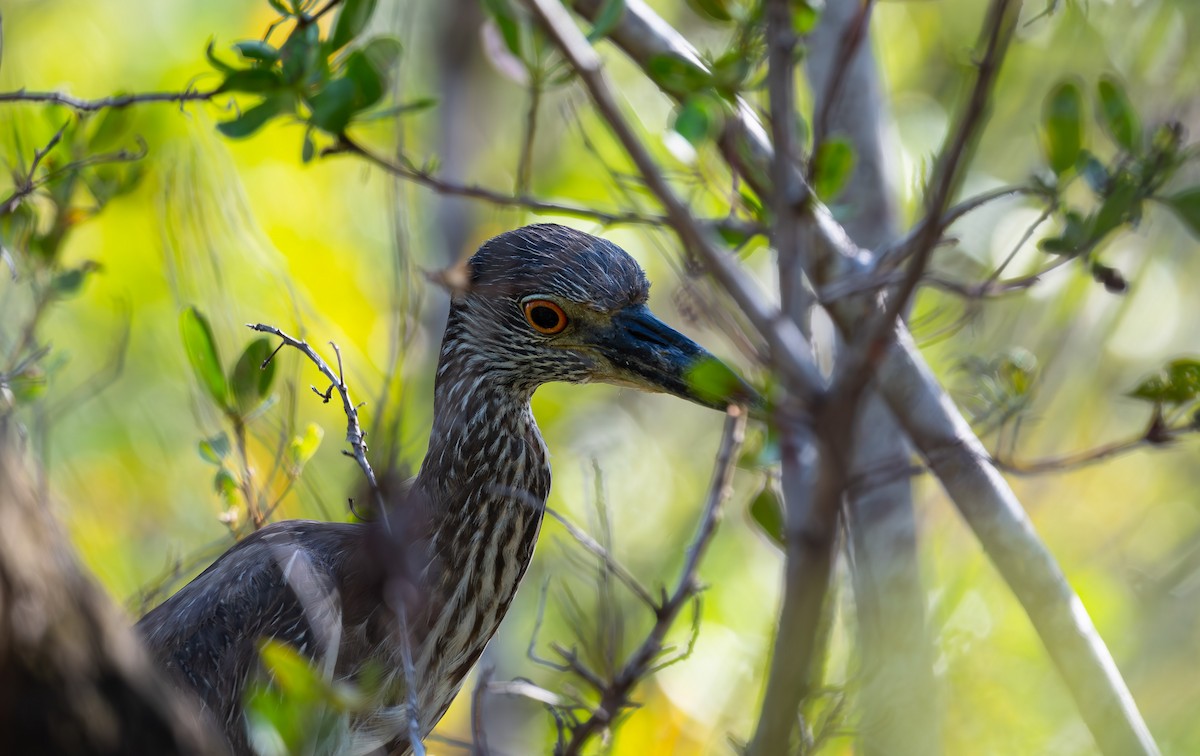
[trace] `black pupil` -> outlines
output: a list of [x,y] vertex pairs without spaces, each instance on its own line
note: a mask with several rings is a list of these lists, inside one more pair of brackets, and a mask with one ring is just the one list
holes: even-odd
[[536,305],[530,309],[530,318],[533,324],[538,327],[545,330],[553,330],[559,327],[561,320],[560,315],[552,308],[542,305]]

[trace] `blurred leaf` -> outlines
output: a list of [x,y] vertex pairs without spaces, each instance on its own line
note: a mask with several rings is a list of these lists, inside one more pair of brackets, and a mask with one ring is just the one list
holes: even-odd
[[1196,186],[1161,199],[1184,223],[1194,235],[1200,238],[1200,186]]
[[250,136],[274,117],[291,110],[292,100],[290,93],[280,93],[264,99],[261,103],[245,111],[235,119],[217,124],[218,130],[227,137],[234,138],[244,138]]
[[282,690],[290,696],[304,701],[315,701],[323,698],[327,687],[325,682],[306,658],[289,645],[278,641],[269,640],[262,643],[261,650],[261,660],[269,673]]
[[279,60],[280,54],[279,50],[269,43],[259,40],[250,40],[236,43],[232,46],[246,59],[262,62],[273,63]]
[[222,466],[231,449],[230,442],[228,436],[224,431],[212,437],[201,441],[198,446],[198,450],[200,455],[203,460],[217,466]]
[[315,454],[319,448],[324,436],[324,429],[315,423],[310,422],[306,427],[303,435],[294,437],[290,442],[288,451],[292,468],[298,472]]
[[1097,196],[1102,196],[1107,192],[1110,178],[1106,167],[1088,150],[1080,150],[1077,162],[1077,171]]
[[115,147],[127,133],[132,117],[132,110],[128,108],[106,108],[96,119],[95,125],[87,142],[88,151],[93,153],[107,151]]
[[282,87],[284,83],[279,73],[274,70],[265,68],[253,68],[255,69],[239,70],[229,73],[224,81],[216,91],[220,93],[228,92],[261,93],[274,91]]
[[792,12],[793,30],[797,35],[804,36],[810,33],[819,21],[822,4],[813,0],[792,0]]
[[1123,171],[1112,177],[1107,195],[1095,213],[1091,226],[1091,243],[1098,243],[1103,237],[1127,222],[1135,222],[1141,218],[1141,200],[1138,196],[1138,189],[1127,172]]
[[591,32],[587,35],[588,41],[595,42],[607,36],[620,23],[626,8],[626,0],[605,0],[596,15]]
[[268,0],[269,5],[284,17],[289,17],[293,15],[293,11],[290,9],[284,6],[281,0]]
[[304,80],[315,69],[319,54],[319,31],[316,25],[298,26],[293,31],[280,49],[281,71],[286,82],[295,83]]
[[741,378],[722,362],[715,358],[707,358],[699,361],[688,370],[685,379],[694,392],[704,400],[716,403],[733,401],[738,398],[744,398],[745,387]]
[[1128,282],[1120,271],[1115,268],[1107,266],[1095,260],[1091,264],[1090,269],[1093,279],[1102,284],[1108,292],[1115,294],[1124,294],[1128,289]]
[[855,156],[853,148],[847,140],[835,136],[822,142],[813,158],[813,187],[818,197],[825,203],[833,199],[842,191],[854,171]]
[[347,57],[344,68],[344,77],[353,83],[356,91],[353,98],[354,110],[364,109],[378,102],[384,94],[384,79],[364,54],[360,51],[355,51]]
[[669,92],[684,95],[696,92],[710,85],[712,81],[711,75],[696,63],[674,54],[663,54],[652,57],[647,63],[647,71],[657,84]]
[[740,90],[751,70],[751,61],[744,51],[735,49],[724,54],[712,64],[712,79],[717,89],[726,94],[733,94]]
[[688,5],[699,15],[713,21],[722,22],[728,22],[733,20],[733,16],[730,12],[729,7],[729,0],[687,0]]
[[76,267],[63,270],[56,273],[53,278],[50,285],[54,295],[58,298],[65,298],[76,295],[89,275],[99,270],[101,267],[98,263],[88,260]]
[[305,130],[302,147],[302,162],[306,164],[312,161],[315,153],[315,146],[312,137],[312,128]]
[[223,409],[228,406],[229,391],[220,362],[212,332],[207,319],[193,307],[188,307],[182,313],[180,319],[181,333],[188,359],[198,380],[216,404]]
[[263,363],[271,356],[273,349],[269,340],[263,336],[250,342],[239,358],[230,376],[235,409],[244,416],[255,408],[268,396],[275,372],[275,360],[269,361],[263,368]]
[[331,52],[339,50],[360,34],[366,26],[375,10],[376,0],[344,0],[338,12],[329,40],[329,48]]
[[235,507],[239,504],[238,497],[238,488],[237,481],[228,468],[222,466],[215,475],[213,481],[214,491],[221,496],[223,500],[229,508]]
[[782,547],[785,542],[785,524],[783,503],[776,488],[769,478],[764,484],[762,488],[752,499],[749,506],[749,513],[752,520],[758,527],[775,545]]
[[673,129],[695,146],[699,146],[714,134],[718,125],[712,118],[704,97],[694,96],[686,99],[677,112],[673,124]]
[[222,73],[231,73],[237,70],[235,67],[222,61],[216,56],[214,48],[215,46],[215,39],[210,39],[206,47],[206,56],[212,66]]
[[1153,376],[1143,381],[1128,396],[1160,404],[1184,404],[1200,398],[1200,361],[1188,359],[1179,359],[1170,363]]
[[309,121],[319,129],[334,135],[340,134],[349,123],[355,108],[355,100],[359,90],[354,82],[344,77],[327,83],[311,100],[312,113]]
[[522,50],[520,29],[515,15],[507,0],[483,0],[483,5],[509,52],[519,60],[522,60]]
[[1140,127],[1137,116],[1121,84],[1114,77],[1106,76],[1100,79],[1097,86],[1097,92],[1100,105],[1100,121],[1118,145],[1131,153],[1137,152],[1140,135]]
[[401,42],[393,37],[387,36],[380,36],[373,39],[361,48],[361,52],[370,62],[382,79],[386,81],[390,78],[403,52],[403,47]]
[[1067,81],[1056,86],[1047,97],[1043,106],[1042,121],[1044,148],[1049,162],[1055,173],[1060,175],[1075,165],[1082,145],[1083,135],[1083,107],[1081,91],[1077,84]]

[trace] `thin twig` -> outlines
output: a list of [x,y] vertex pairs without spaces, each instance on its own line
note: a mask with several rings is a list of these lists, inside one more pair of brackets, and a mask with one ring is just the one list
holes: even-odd
[[1024,462],[993,457],[989,460],[999,469],[1015,475],[1036,475],[1064,473],[1149,446],[1161,447],[1177,440],[1179,436],[1200,431],[1193,422],[1167,427],[1157,416],[1142,433],[1134,437],[1106,444],[1093,448],[1059,456]]
[[252,330],[271,334],[281,339],[283,343],[263,362],[263,368],[273,359],[281,347],[285,345],[299,350],[311,361],[330,382],[330,387],[323,393],[314,386],[310,388],[327,403],[330,399],[332,391],[336,390],[342,399],[343,409],[347,419],[347,440],[352,450],[350,456],[354,458],[366,476],[380,516],[386,522],[387,514],[374,472],[366,456],[367,450],[364,433],[359,422],[358,413],[359,406],[353,403],[342,375],[340,350],[333,344],[340,368],[336,374],[307,342],[293,338],[276,327],[264,324],[246,324]]
[[61,92],[47,91],[28,91],[23,88],[15,91],[0,93],[0,102],[48,103],[62,105],[80,112],[93,112],[105,109],[123,108],[139,104],[156,103],[179,103],[208,101],[218,94],[217,90],[200,91],[190,90],[179,92],[163,92],[141,93],[106,97],[95,99],[82,99]]
[[[573,727],[563,752],[568,756],[579,754],[588,740],[610,725],[617,715],[629,705],[629,696],[635,686],[652,668],[663,649],[665,636],[684,606],[688,604],[700,589],[697,576],[699,566],[711,542],[721,517],[723,507],[731,493],[735,462],[743,441],[747,414],[743,408],[731,406],[728,411],[711,483],[696,534],[688,549],[680,576],[673,590],[657,610],[655,624],[615,677],[600,686],[601,698],[599,706],[590,716]],[[560,652],[569,665],[577,661]]]
[[558,521],[576,541],[588,551],[602,560],[606,567],[633,593],[648,606],[655,607],[656,602],[649,592],[626,567],[612,557],[610,553],[600,544],[558,511],[547,507],[546,513]]

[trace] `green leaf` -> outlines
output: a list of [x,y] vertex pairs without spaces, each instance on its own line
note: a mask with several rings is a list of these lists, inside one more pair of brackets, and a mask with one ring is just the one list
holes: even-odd
[[1114,77],[1106,76],[1100,79],[1097,85],[1097,92],[1100,105],[1100,121],[1116,143],[1131,153],[1137,152],[1141,131],[1137,115],[1132,106],[1123,87]]
[[89,260],[84,262],[77,267],[63,270],[55,274],[50,285],[55,296],[59,298],[65,298],[76,295],[89,275],[99,270],[101,266],[97,263]]
[[676,114],[672,128],[694,145],[698,146],[705,142],[713,130],[714,125],[707,109],[704,105],[703,98],[694,96],[686,99]]
[[775,486],[769,479],[751,501],[749,507],[749,513],[752,520],[764,534],[768,536],[775,545],[782,547],[785,543],[784,514],[783,503]]
[[1145,380],[1128,394],[1132,397],[1160,404],[1184,404],[1200,398],[1200,361],[1188,359],[1179,359],[1170,363],[1153,376]]
[[181,334],[188,359],[198,380],[216,404],[223,409],[228,407],[229,390],[223,372],[211,328],[206,318],[193,307],[188,307],[182,313],[180,319]]
[[327,684],[306,658],[289,645],[278,641],[264,641],[261,648],[261,660],[273,679],[288,696],[303,701],[319,701],[326,698]]
[[687,0],[688,4],[697,14],[710,20],[720,22],[728,22],[734,20],[729,8],[730,0]]
[[312,125],[330,134],[337,135],[344,131],[354,112],[358,89],[356,83],[344,77],[330,82],[321,89],[310,101],[312,112],[309,120]]
[[302,163],[306,164],[312,161],[315,153],[315,146],[312,137],[312,129],[307,129],[304,136],[302,148]]
[[1200,186],[1196,186],[1161,199],[1179,218],[1189,229],[1194,235],[1200,238]]
[[316,67],[320,51],[319,28],[315,25],[297,26],[280,49],[281,71],[286,82],[293,83],[303,81]]
[[316,453],[323,439],[324,431],[321,426],[310,422],[306,427],[303,435],[294,437],[289,444],[288,452],[292,467],[297,473]]
[[730,402],[746,396],[746,385],[738,375],[718,359],[710,357],[701,360],[688,369],[685,379],[693,391],[701,400],[715,403]]
[[[222,466],[217,472],[214,477],[213,484],[214,491],[221,496],[228,508],[232,509],[238,506],[239,502],[238,487],[237,480],[228,468]],[[237,518],[233,517],[230,521]]]
[[201,441],[198,446],[198,450],[202,459],[211,464],[221,467],[231,450],[230,438],[224,431],[212,437]]
[[259,40],[250,40],[236,43],[232,46],[245,58],[251,60],[268,63],[274,63],[279,59],[280,54],[279,50],[269,43]]
[[394,72],[403,50],[401,42],[393,37],[381,36],[373,39],[361,48],[361,52],[370,62],[382,80],[388,81]]
[[281,93],[267,98],[257,105],[245,111],[235,119],[217,124],[218,130],[227,137],[234,138],[244,138],[250,136],[274,117],[290,110],[292,101],[290,93]]
[[586,37],[593,43],[605,37],[620,23],[626,8],[626,0],[604,0],[594,19],[592,30]]
[[792,0],[792,12],[793,30],[797,35],[804,36],[809,34],[819,21],[822,4],[813,0]]
[[1047,97],[1043,107],[1042,120],[1044,149],[1049,162],[1055,173],[1060,175],[1074,166],[1082,146],[1083,136],[1083,105],[1082,96],[1079,86],[1073,82],[1067,81],[1056,86]]
[[521,51],[521,31],[515,15],[507,0],[483,0],[483,6],[497,27],[506,46],[511,53],[519,59],[522,58]]
[[663,54],[652,57],[647,64],[647,70],[656,83],[668,92],[679,95],[687,95],[698,91],[712,84],[712,76],[698,64],[675,54]]
[[261,93],[274,91],[282,87],[284,83],[279,73],[272,69],[260,68],[240,70],[229,73],[224,81],[216,91],[220,93],[230,92]]
[[818,197],[824,202],[828,202],[835,198],[845,186],[852,175],[856,157],[853,148],[847,140],[835,137],[828,139],[821,143],[813,159],[813,188]]
[[712,64],[712,79],[715,86],[720,92],[732,95],[739,91],[752,70],[750,60],[743,51],[734,49],[724,54]]
[[243,416],[252,411],[268,396],[275,372],[275,361],[267,362],[274,350],[266,336],[250,342],[238,360],[230,376],[235,409]]
[[131,108],[107,108],[99,116],[87,141],[88,152],[95,153],[107,151],[115,147],[126,134],[133,115]]
[[218,58],[215,53],[215,39],[210,39],[206,47],[206,56],[212,66],[222,73],[232,73],[238,69],[226,63]]
[[1110,178],[1107,168],[1088,150],[1081,150],[1077,159],[1076,169],[1079,174],[1097,196],[1104,196],[1108,190]]
[[338,12],[329,40],[329,48],[331,52],[339,50],[360,34],[366,26],[375,10],[376,0],[345,0]]
[[344,77],[353,83],[356,91],[353,100],[353,110],[361,110],[369,107],[379,101],[383,97],[385,83],[383,78],[370,61],[361,51],[355,51],[347,57],[344,68]]

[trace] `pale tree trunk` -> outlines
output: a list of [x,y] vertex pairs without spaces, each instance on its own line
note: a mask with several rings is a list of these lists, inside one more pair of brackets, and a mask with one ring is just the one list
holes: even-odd
[[[884,470],[906,470],[911,450],[882,398],[869,389],[863,394],[851,465],[852,484],[847,496],[847,521],[861,661],[860,723],[857,729],[863,752],[869,756],[933,756],[941,751],[939,699],[932,671],[931,643],[926,625],[925,594],[920,573],[911,482],[907,476],[879,474]],[[887,111],[869,38],[869,5],[857,0],[828,0],[820,22],[809,38],[806,72],[814,98],[814,134],[819,141],[836,136],[850,141],[857,161],[850,181],[837,200],[845,209],[842,225],[858,247],[877,250],[895,241],[899,234],[896,203],[886,147]]]

